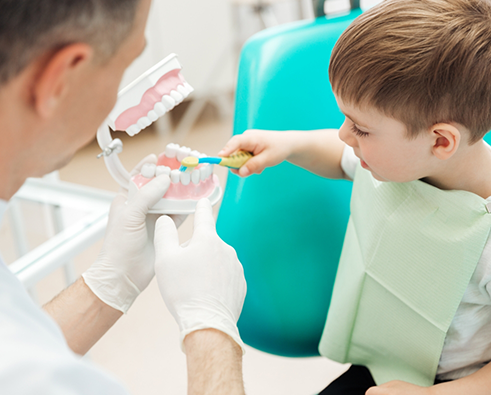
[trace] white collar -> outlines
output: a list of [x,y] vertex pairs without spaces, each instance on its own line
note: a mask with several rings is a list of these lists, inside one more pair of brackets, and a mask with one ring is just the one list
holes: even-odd
[[8,202],[0,199],[0,223],[1,221],[3,216],[7,208]]

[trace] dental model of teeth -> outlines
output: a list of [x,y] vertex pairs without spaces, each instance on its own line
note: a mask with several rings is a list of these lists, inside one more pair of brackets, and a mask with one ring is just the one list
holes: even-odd
[[217,203],[221,196],[221,190],[218,178],[213,172],[213,164],[201,164],[189,172],[179,170],[183,159],[190,156],[198,158],[206,157],[206,155],[184,146],[181,147],[177,144],[168,144],[164,152],[159,155],[157,164],[144,164],[140,173],[131,178],[129,191],[130,197],[139,189],[154,178],[162,174],[167,174],[171,180],[171,185],[161,201],[154,206],[150,212],[165,212],[171,214],[184,214],[194,212],[198,200],[202,198],[208,198],[213,205]]
[[146,164],[142,168],[140,173],[132,178],[119,159],[118,154],[122,152],[123,144],[120,139],[113,139],[109,130],[124,130],[131,136],[136,135],[184,100],[193,90],[181,74],[181,66],[175,54],[171,54],[144,73],[120,92],[115,106],[97,133],[97,139],[102,151],[97,157],[103,157],[108,170],[113,177],[123,188],[128,189],[130,199],[141,187],[160,174],[168,174],[172,182],[165,196],[148,212],[166,214],[189,214],[194,212],[197,201],[201,198],[209,198],[212,204],[216,204],[222,195],[217,176],[213,174],[213,165],[201,165],[192,171],[184,172],[179,171],[180,163],[185,157],[190,156],[202,157],[203,155],[186,147],[181,147],[176,144],[169,144],[160,156],[156,165]]
[[165,63],[158,74],[153,73],[157,70],[151,69],[121,91],[116,104],[109,117],[111,127],[115,130],[124,130],[132,137],[150,125],[166,113],[182,102],[194,90],[185,80],[180,71],[180,66],[175,55]]

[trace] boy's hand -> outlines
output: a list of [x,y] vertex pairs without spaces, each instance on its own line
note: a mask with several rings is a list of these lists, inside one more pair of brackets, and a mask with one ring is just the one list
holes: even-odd
[[390,382],[383,384],[379,386],[369,388],[366,392],[366,395],[432,395],[431,387],[421,387],[416,385],[401,381],[390,381]]
[[244,131],[243,134],[232,137],[218,155],[223,157],[228,156],[234,153],[238,150],[245,150],[253,153],[254,157],[250,159],[238,170],[231,170],[236,174],[243,177],[246,177],[252,174],[260,174],[265,168],[277,165],[284,161],[291,155],[294,145],[294,135],[290,132],[283,132],[260,130],[251,130]]

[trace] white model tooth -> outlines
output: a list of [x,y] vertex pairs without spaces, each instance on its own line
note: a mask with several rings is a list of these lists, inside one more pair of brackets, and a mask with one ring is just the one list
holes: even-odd
[[209,165],[205,165],[199,169],[200,171],[200,180],[203,181],[207,178],[207,169]]
[[213,171],[213,165],[209,164],[206,169],[207,170],[206,177],[206,178],[210,177]]
[[214,171],[214,165],[212,164],[210,164],[210,175],[212,175]]
[[191,179],[194,185],[195,184],[199,184],[200,180],[200,170],[198,169],[196,169],[192,171],[191,175]]
[[191,177],[191,173],[187,172],[180,172],[180,180],[183,185],[188,185],[190,183]]
[[183,146],[184,147],[180,147],[177,151],[177,160],[181,163],[183,159],[189,156],[190,156],[191,149],[187,147]]
[[187,91],[189,91],[189,93],[191,93],[195,90],[194,89],[189,83],[185,82],[183,84]]
[[155,164],[151,164],[147,163],[142,166],[141,171],[142,176],[146,178],[151,178],[155,177],[156,171],[156,166]]
[[180,179],[180,174],[181,172],[177,169],[173,170],[170,173],[171,182],[174,183],[179,183]]
[[154,110],[159,117],[164,115],[167,111],[165,107],[162,103],[163,102],[157,102],[154,107]]
[[168,95],[164,95],[161,100],[162,103],[168,111],[175,107],[176,103],[176,102],[172,97]]
[[203,158],[208,156],[207,155],[203,153],[199,153],[199,158]]
[[198,158],[200,158],[200,154],[201,156],[200,152],[196,151],[197,150],[192,150],[189,155],[190,156]]
[[174,90],[171,90],[170,95],[175,101],[177,105],[178,104],[181,103],[184,99],[183,95],[178,92]]
[[165,156],[169,158],[173,158],[176,157],[177,152],[179,148],[180,147],[176,144],[171,143],[167,145],[164,152]]
[[177,88],[177,92],[181,94],[184,97],[182,98],[186,98],[189,94],[191,92],[188,92],[188,91],[184,86],[180,85]]
[[130,126],[126,131],[129,136],[133,136],[137,134],[141,129],[137,124],[134,124]]
[[171,171],[170,167],[166,166],[157,166],[156,169],[155,173],[156,177],[161,176],[159,175],[165,174],[169,176]]
[[149,126],[151,123],[150,119],[147,117],[141,117],[138,121],[137,123],[140,128],[143,129]]
[[147,116],[151,122],[152,122],[156,121],[159,117],[155,111],[153,110],[152,110],[148,112]]

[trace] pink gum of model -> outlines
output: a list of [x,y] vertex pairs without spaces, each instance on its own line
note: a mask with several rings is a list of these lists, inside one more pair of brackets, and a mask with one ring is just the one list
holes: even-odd
[[160,102],[164,95],[169,95],[171,91],[176,89],[179,84],[183,84],[185,81],[180,72],[181,71],[177,69],[169,72],[162,76],[158,81],[155,86],[147,90],[143,95],[139,104],[126,110],[119,115],[115,122],[116,130],[126,130],[139,119],[146,116],[154,107],[155,103]]

